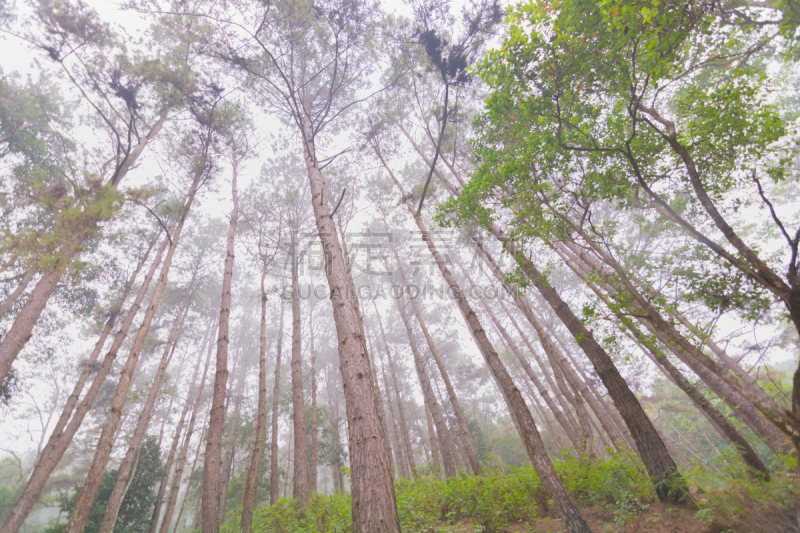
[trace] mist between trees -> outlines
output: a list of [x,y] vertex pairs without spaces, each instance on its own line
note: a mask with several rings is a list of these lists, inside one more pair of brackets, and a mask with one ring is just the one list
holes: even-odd
[[505,5],[496,0],[379,2],[360,0],[205,1],[129,0],[112,9],[98,0],[0,1],[0,47],[0,63],[0,532],[253,532],[687,531],[800,532],[800,336],[800,100],[797,3],[541,0]]

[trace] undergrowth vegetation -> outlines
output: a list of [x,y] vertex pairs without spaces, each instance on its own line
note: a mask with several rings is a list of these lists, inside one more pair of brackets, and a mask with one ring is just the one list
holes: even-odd
[[[512,522],[529,522],[550,513],[546,494],[536,473],[530,465],[520,468],[494,463],[487,464],[483,476],[464,475],[444,480],[431,475],[415,479],[398,479],[395,487],[402,530],[407,533],[444,531],[448,525],[467,519],[485,533],[501,531]],[[581,506],[615,505],[622,499],[648,503],[655,497],[641,463],[630,453],[614,453],[605,459],[579,458],[566,455],[555,463],[556,469],[569,491]],[[350,500],[349,495],[339,492],[332,495],[315,495],[306,509],[299,508],[292,499],[282,499],[273,506],[262,506],[257,509],[253,524],[254,532],[297,533],[315,532],[342,533],[351,531]],[[239,518],[236,513],[231,513],[222,529],[224,533],[238,532]]]
[[[554,517],[537,474],[529,464],[520,468],[501,464],[497,461],[485,465],[484,476],[464,475],[444,480],[430,474],[415,479],[398,479],[395,486],[402,531],[406,533],[435,533],[452,531],[452,525],[466,521],[472,524],[475,531],[490,533],[503,531],[512,523],[532,523],[536,518]],[[769,483],[752,476],[734,453],[723,455],[711,465],[699,466],[687,473],[696,498],[687,504],[697,507],[696,517],[707,524],[728,525],[746,522],[750,516],[779,521],[800,502],[800,487],[795,476],[789,473],[796,471],[796,459],[782,458]],[[614,516],[614,525],[622,527],[656,501],[654,492],[642,465],[634,453],[612,453],[602,458],[565,456],[555,462],[556,470],[579,507],[603,509]],[[308,507],[302,510],[291,498],[280,499],[274,506],[262,505],[256,511],[253,524],[253,533],[348,533],[352,527],[350,495],[341,492],[330,495],[314,494]],[[238,533],[240,519],[239,512],[231,512],[221,530],[225,533]]]

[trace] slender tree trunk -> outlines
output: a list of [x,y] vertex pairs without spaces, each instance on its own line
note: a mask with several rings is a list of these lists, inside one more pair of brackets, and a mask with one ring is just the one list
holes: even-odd
[[[492,223],[488,229],[511,255],[567,328],[591,361],[623,418],[634,440],[660,500],[666,503],[679,503],[689,496],[685,481],[679,472],[676,465],[659,434],[609,356],[557,292],[547,281],[545,277],[496,224]],[[450,185],[450,192],[457,197],[459,193]]]
[[101,482],[102,477],[112,450],[114,439],[132,380],[134,371],[137,365],[145,342],[165,288],[173,257],[176,250],[185,221],[192,205],[201,180],[205,175],[206,167],[204,165],[195,171],[192,184],[187,195],[187,200],[171,238],[169,247],[161,269],[160,275],[144,317],[133,344],[128,358],[121,373],[111,404],[109,414],[101,432],[96,451],[84,485],[76,502],[64,533],[81,533],[84,527]]
[[[93,404],[124,340],[147,293],[151,281],[159,265],[168,242],[165,238],[123,322],[102,362],[97,370],[89,389],[81,402],[77,403],[81,391],[92,371],[96,369],[96,361],[85,366],[39,459],[23,492],[9,517],[1,528],[2,533],[16,533],[20,528],[39,497],[48,479],[57,466]],[[95,350],[102,349],[105,339],[95,345]],[[91,362],[95,352],[88,358]]]
[[[188,456],[195,425],[205,386],[210,365],[211,357],[214,347],[214,343],[209,342],[202,377],[195,397],[192,403],[192,410],[187,429],[172,478],[166,504],[163,518],[159,529],[159,533],[168,533],[174,511],[177,505],[178,497],[183,473]],[[202,446],[205,429],[204,425],[198,447],[198,456]],[[210,329],[213,339],[213,334],[216,327],[216,323]]]
[[266,335],[266,325],[267,295],[265,287],[265,280],[267,272],[267,262],[263,261],[260,284],[261,310],[260,331],[259,368],[259,387],[257,409],[253,440],[242,490],[242,516],[240,528],[243,533],[250,533],[255,505],[255,495],[262,456],[266,429],[267,376],[266,363],[267,342]]
[[[513,299],[535,331],[552,367],[558,366],[564,373],[571,386],[580,393],[592,409],[614,445],[618,449],[623,449],[626,445],[623,435],[617,429],[610,416],[603,408],[589,389],[585,381],[578,376],[571,364],[565,359],[564,355],[555,345],[550,335],[545,329],[535,315],[529,302],[520,292],[517,287],[506,281],[505,275],[478,239],[473,238],[473,242],[489,268],[495,276],[503,285],[506,291]],[[517,324],[517,329],[522,332]],[[523,339],[528,341],[523,334]]]
[[563,374],[558,365],[554,369],[554,376],[558,387],[562,393],[572,405],[577,415],[581,434],[581,450],[585,453],[591,453],[593,449],[593,439],[589,414],[580,395],[570,389],[565,382]]
[[354,533],[382,532],[391,533],[399,532],[400,528],[392,476],[391,461],[386,452],[386,435],[382,428],[378,406],[375,397],[375,389],[364,339],[363,329],[357,307],[357,295],[350,292],[351,278],[347,272],[341,246],[323,188],[323,180],[316,154],[314,129],[306,109],[300,121],[304,156],[311,189],[311,199],[318,231],[325,252],[326,270],[336,328],[347,413],[351,472],[353,482],[351,487]]
[[283,302],[281,302],[276,361],[275,366],[275,375],[272,404],[271,433],[270,482],[271,480],[270,499],[270,505],[274,505],[279,498],[279,479],[278,456],[278,413],[280,389],[280,373],[283,338],[283,329],[284,309]]
[[403,445],[401,439],[399,425],[391,399],[390,387],[384,365],[381,366],[383,381],[386,392],[386,401],[388,408],[387,412],[388,414],[387,421],[388,425],[392,428],[393,444],[397,477],[409,477],[403,451]]
[[244,379],[239,379],[240,389],[237,394],[237,400],[233,410],[233,415],[230,422],[230,433],[227,445],[222,455],[224,459],[222,464],[220,500],[220,524],[224,522],[227,508],[227,496],[230,484],[230,480],[233,474],[233,468],[236,452],[236,439],[238,431],[238,420],[243,396],[242,391],[244,383]]
[[748,424],[760,437],[764,438],[773,451],[786,453],[789,449],[789,443],[786,437],[773,423],[769,422],[756,412],[756,408],[768,415],[774,411],[770,406],[772,399],[759,387],[760,394],[751,389],[744,383],[738,380],[734,373],[714,361],[695,346],[662,317],[652,304],[639,292],[612,257],[605,255],[604,262],[610,263],[623,287],[611,285],[601,265],[587,254],[583,254],[573,246],[565,246],[572,256],[583,262],[604,278],[607,293],[614,295],[623,290],[633,298],[641,313],[647,314],[648,320],[638,319],[646,328],[658,336],[664,345],[685,363],[737,412],[741,413]]
[[318,444],[317,393],[316,362],[316,352],[314,342],[313,321],[313,300],[309,309],[309,334],[311,357],[310,373],[311,389],[311,415],[310,428],[311,432],[310,439],[309,476],[309,492],[314,493],[318,492]]
[[453,455],[454,449],[454,443],[440,406],[433,390],[430,379],[415,341],[410,324],[403,308],[403,303],[400,299],[396,300],[400,315],[407,333],[414,360],[418,378],[426,405],[433,419],[439,443],[444,472],[447,477],[453,477],[457,475],[457,471]]
[[476,475],[482,475],[482,469],[474,445],[465,416],[445,366],[440,356],[433,340],[425,324],[421,311],[417,302],[410,290],[405,272],[395,249],[391,248],[393,253],[419,325],[427,342],[433,358],[437,365],[443,380],[460,429],[461,441],[464,447],[471,470]]
[[[737,448],[742,459],[750,468],[760,471],[769,479],[767,468],[750,445],[727,418],[671,363],[665,354],[656,350],[652,345],[653,341],[645,336],[634,324],[630,317],[620,313],[616,313],[618,317],[630,332],[633,338],[657,366],[661,367],[668,376],[692,401],[695,405],[718,431],[722,437]],[[562,255],[578,276],[593,290],[595,294],[613,310],[609,297],[601,291],[597,284],[589,282],[585,277],[585,272],[580,266],[571,264],[571,257]]]
[[[75,219],[70,225],[73,229],[60,245],[56,255],[56,260],[45,270],[5,336],[0,341],[0,384],[4,381],[15,359],[31,337],[34,328],[41,314],[69,265],[82,248],[85,241],[96,234],[104,220],[107,209],[93,209],[95,205],[91,203],[83,213],[77,216],[70,214]],[[162,116],[129,155],[127,164],[117,172],[115,184],[118,185],[150,140],[160,131],[166,117]],[[103,188],[96,201],[104,203],[108,201],[110,192]]]
[[680,503],[689,496],[686,484],[668,450],[646,413],[618,370],[610,357],[558,293],[547,281],[545,277],[536,267],[496,225],[492,225],[491,231],[518,263],[527,276],[556,314],[560,318],[594,366],[629,429],[660,500],[665,503]]
[[194,282],[194,276],[184,299],[180,305],[166,344],[158,367],[132,436],[130,437],[128,450],[118,470],[116,481],[108,500],[98,533],[111,533],[116,523],[118,512],[134,474],[134,462],[138,459],[140,446],[144,440],[154,406],[156,402],[164,375],[174,353],[177,337],[183,324],[187,304],[193,293],[191,286]]
[[[373,305],[379,325],[386,353],[394,390],[399,419],[405,454],[411,471],[411,475],[415,478],[417,477],[416,466],[410,441],[410,436],[402,403],[396,372],[382,322],[376,306],[373,299]],[[387,387],[387,396],[388,394],[388,385]]]
[[539,434],[532,416],[522,396],[490,342],[478,318],[455,279],[450,272],[435,245],[431,236],[423,222],[421,216],[417,216],[408,196],[397,179],[382,159],[383,163],[405,200],[406,205],[423,235],[429,251],[432,255],[477,343],[487,364],[502,390],[507,397],[520,426],[523,442],[530,458],[545,488],[566,528],[572,533],[591,531],[557,475]]
[[[395,466],[393,458],[390,435],[388,428],[390,427],[387,421],[387,417],[385,409],[385,404],[377,375],[377,367],[374,360],[370,359],[370,365],[373,375],[374,388],[382,428],[384,433],[387,437],[385,441],[387,456],[389,457],[392,470],[392,474],[394,479],[394,470]],[[368,346],[367,354],[373,354],[370,337],[365,335]]]
[[424,407],[426,416],[428,432],[431,448],[432,463],[436,472],[441,476],[442,469],[440,459],[440,453],[438,443],[438,439],[430,410],[427,401],[424,401]]
[[[187,480],[187,485],[183,500],[177,516],[173,530],[173,533],[177,533],[179,527],[186,508],[189,497],[189,491],[191,487],[191,480],[193,479],[201,454],[202,446],[206,436],[207,425],[204,425],[200,437],[193,462]],[[202,515],[201,509],[198,509],[195,516],[195,523],[201,521]],[[169,525],[169,520],[164,524],[162,524],[162,530],[168,531]],[[199,527],[194,527],[193,530],[201,529]],[[178,479],[178,484],[180,484],[180,479]],[[203,418],[208,419],[207,415]]]
[[292,343],[291,372],[293,418],[294,434],[294,460],[293,497],[303,506],[307,505],[309,499],[307,443],[302,368],[302,335],[299,287],[299,260],[297,248],[297,229],[291,229],[291,247],[290,254],[291,264],[292,298],[291,302],[292,312]]
[[[106,340],[102,338],[98,341],[73,390],[42,453],[20,498],[0,531],[4,533],[16,533],[22,525],[36,502],[50,476],[57,466],[93,404],[105,380],[147,293],[152,279],[160,263],[168,242],[165,237],[123,322],[101,364],[97,368],[95,351],[98,355]],[[78,402],[82,390],[91,373],[97,370],[90,387],[82,401]],[[138,266],[143,266],[146,259]],[[131,283],[136,279],[132,276]]]
[[[329,412],[329,420],[333,434],[332,439],[337,447],[341,446],[341,440],[339,430],[339,405],[338,400],[334,400],[333,387],[333,379],[329,372],[326,378],[326,389],[328,398]],[[337,455],[337,459],[332,466],[334,470],[334,480],[337,490],[345,490],[341,462]]]
[[221,524],[220,506],[221,474],[221,443],[225,420],[225,403],[228,368],[229,323],[231,300],[231,290],[234,262],[235,240],[239,209],[236,166],[234,165],[232,180],[232,196],[233,208],[230,218],[227,238],[222,290],[216,358],[216,367],[204,462],[202,502],[202,533],[217,533]]
[[534,385],[550,411],[562,427],[573,446],[576,451],[581,451],[581,439],[577,429],[574,424],[558,407],[549,392],[536,375],[528,362],[524,357],[519,348],[499,321],[485,300],[481,297],[480,299],[491,320],[510,350],[516,357],[523,369]]
[[19,283],[15,289],[0,305],[0,318],[3,318],[22,293],[23,293],[32,280],[39,271],[38,267],[34,265],[28,268],[24,273]]
[[[158,494],[152,515],[149,533],[156,533],[166,491],[169,484],[170,475],[180,441],[184,425],[192,403],[191,398],[194,392],[197,378],[199,374],[200,365],[195,365],[192,380],[187,392],[187,399],[185,402],[173,437],[165,466],[164,474],[159,485],[159,489]],[[204,351],[208,341],[208,336],[206,335],[201,346],[200,352]]]

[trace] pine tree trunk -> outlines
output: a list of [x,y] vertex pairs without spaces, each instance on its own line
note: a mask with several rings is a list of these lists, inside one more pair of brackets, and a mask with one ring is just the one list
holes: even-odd
[[[341,446],[341,440],[339,430],[339,402],[334,400],[333,389],[333,379],[329,372],[326,378],[326,389],[328,398],[329,412],[329,421],[333,432],[332,439],[336,446]],[[336,462],[332,466],[334,473],[334,482],[337,490],[344,490],[344,484],[341,461],[337,458]]]
[[230,218],[226,244],[226,255],[224,266],[221,303],[219,315],[219,327],[216,356],[215,375],[206,444],[203,477],[202,508],[202,533],[218,533],[222,518],[220,512],[221,468],[221,443],[225,420],[225,403],[228,368],[229,321],[231,301],[231,290],[234,262],[235,240],[239,209],[236,166],[232,178],[232,196],[233,208]]
[[[70,263],[81,250],[85,242],[96,234],[104,220],[100,213],[105,213],[106,209],[93,209],[94,205],[90,204],[81,216],[69,215],[77,221],[72,223],[74,231],[70,232],[56,253],[56,260],[45,270],[5,336],[0,341],[0,384],[4,381],[14,361],[31,337],[35,326],[40,316]],[[160,131],[166,117],[162,116],[129,155],[125,166],[118,171],[114,184],[118,185],[150,140]],[[111,192],[103,188],[97,201],[103,203],[108,201],[107,195]]]
[[39,271],[38,266],[31,266],[24,273],[19,283],[15,289],[0,305],[0,318],[3,318],[22,293],[23,293],[32,280]]
[[[158,495],[154,506],[149,533],[156,533],[166,491],[169,484],[169,479],[179,444],[184,425],[192,403],[189,399],[193,395],[199,373],[200,365],[195,365],[192,380],[187,392],[187,399],[184,404],[170,447],[164,467],[164,474],[159,485]],[[206,347],[208,340],[208,336],[205,336],[200,349],[201,354]]]
[[141,325],[134,340],[129,356],[121,372],[111,404],[109,414],[101,432],[96,451],[84,485],[74,506],[64,533],[81,533],[84,527],[101,482],[103,473],[111,453],[115,436],[135,370],[166,285],[169,272],[185,221],[193,202],[202,178],[205,174],[205,167],[195,171],[192,184],[187,195],[187,200],[171,238],[169,247],[155,288]]
[[[621,313],[616,313],[618,317],[630,332],[633,338],[642,348],[654,363],[664,371],[668,378],[686,394],[726,441],[734,445],[739,452],[742,459],[749,467],[762,472],[768,481],[769,477],[767,469],[756,453],[729,420],[703,395],[683,375],[669,360],[665,354],[657,352],[651,345],[651,341],[636,327],[630,317]],[[577,262],[573,263],[574,256],[563,251],[558,253],[572,269],[593,291],[607,305],[612,305],[609,296],[601,291],[597,284],[586,280],[586,268]],[[725,401],[731,401],[726,396]]]
[[[770,447],[773,451],[786,453],[789,449],[789,442],[785,435],[773,424],[765,419],[756,412],[756,408],[768,415],[775,412],[770,406],[771,400],[761,387],[756,387],[767,400],[761,401],[761,396],[738,379],[733,372],[714,361],[699,349],[674,328],[636,288],[613,258],[606,254],[603,261],[612,267],[622,287],[608,285],[606,289],[611,295],[623,291],[631,296],[641,312],[647,315],[647,320],[639,319],[646,328],[658,336],[662,343],[666,346],[688,366],[737,412],[741,413],[748,424]],[[600,264],[587,254],[581,254],[572,245],[564,247],[608,281]]]
[[410,441],[410,436],[402,403],[400,393],[396,372],[382,322],[374,300],[373,305],[379,325],[386,353],[394,390],[400,425],[404,449],[406,458],[413,477],[417,478],[416,466]]
[[440,457],[441,457],[438,444],[438,439],[430,410],[427,401],[423,401],[426,415],[428,433],[431,449],[431,462],[437,474],[441,477],[442,469]]
[[[147,293],[153,277],[160,263],[168,242],[165,237],[124,320],[103,360],[98,368],[95,361],[91,362],[94,355],[93,351],[79,378],[45,447],[36,464],[23,492],[0,532],[5,533],[16,533],[22,525],[39,497],[48,479],[57,466],[93,404],[108,374]],[[89,376],[96,370],[95,374],[89,389],[82,401],[78,402],[80,394]],[[105,339],[95,345],[95,351],[102,350]],[[132,284],[136,277],[131,277]]]
[[309,499],[307,443],[302,368],[302,335],[299,290],[299,259],[297,251],[297,231],[292,228],[291,237],[291,264],[292,298],[291,302],[292,314],[292,346],[291,369],[292,399],[294,435],[294,461],[293,496],[301,506],[307,505]]
[[494,314],[484,299],[480,297],[482,303],[495,327],[498,331],[508,347],[515,356],[544,401],[550,411],[555,417],[571,442],[576,451],[581,451],[581,439],[573,421],[568,418],[558,407],[549,392],[536,375],[516,344]]
[[666,446],[646,413],[609,356],[558,293],[547,281],[545,276],[535,266],[497,226],[493,224],[490,229],[494,236],[502,243],[575,339],[578,345],[583,349],[612,398],[617,408],[629,429],[660,501],[664,503],[680,503],[690,496],[686,484]]
[[[159,533],[168,533],[174,512],[177,505],[178,497],[183,473],[187,459],[196,421],[204,390],[210,365],[212,352],[215,344],[209,341],[202,377],[195,397],[192,403],[192,412],[187,426],[187,430],[177,460],[165,506],[164,516],[159,529]],[[198,455],[201,448],[205,431],[204,427],[198,446]],[[216,323],[210,329],[212,336],[216,329]]]
[[522,396],[490,342],[478,318],[457,282],[448,269],[420,215],[416,214],[415,210],[402,186],[383,160],[381,159],[401,193],[405,203],[421,232],[430,252],[451,292],[481,351],[488,366],[508,400],[519,424],[527,452],[544,486],[565,526],[571,533],[588,532],[589,528],[557,475],[539,434],[532,416]]
[[[173,528],[173,533],[177,533],[189,499],[189,490],[191,486],[191,480],[192,480],[201,456],[202,446],[206,436],[207,424],[203,427],[192,464],[187,481],[187,485],[183,500]],[[196,526],[191,529],[196,530],[200,529],[200,524],[202,517],[202,513],[199,508],[195,515],[195,522]],[[170,524],[168,520],[161,528],[166,532]],[[204,418],[208,420],[208,412]],[[178,479],[178,485],[181,479]],[[177,491],[176,496],[177,499]]]
[[413,356],[418,378],[426,405],[432,417],[439,443],[442,446],[437,446],[441,455],[444,473],[448,477],[453,477],[457,475],[457,471],[453,455],[454,449],[454,443],[440,406],[433,390],[430,379],[413,335],[412,329],[407,317],[401,300],[397,298],[396,303],[408,337]]
[[459,402],[457,396],[446,369],[433,340],[425,324],[418,303],[411,293],[406,275],[395,249],[392,250],[417,320],[442,377],[459,426],[461,441],[464,447],[471,470],[476,475],[482,475],[482,470],[469,429],[466,418]]
[[366,533],[378,531],[389,533],[399,532],[400,528],[392,476],[391,461],[386,452],[386,436],[381,424],[379,409],[375,397],[375,389],[357,304],[357,295],[351,293],[352,280],[346,268],[342,250],[324,193],[322,176],[317,159],[314,141],[315,133],[306,109],[300,121],[304,155],[311,191],[311,200],[318,232],[326,256],[326,270],[336,328],[347,413],[352,486],[352,510],[354,533]]
[[401,439],[399,425],[391,399],[390,387],[384,365],[381,366],[384,388],[386,392],[387,414],[388,412],[387,421],[388,425],[392,428],[393,444],[393,448],[395,457],[395,464],[397,477],[409,477],[403,451],[403,445]]
[[265,286],[265,280],[267,272],[267,262],[264,260],[260,283],[261,310],[260,329],[259,368],[259,389],[257,403],[257,409],[253,439],[247,470],[244,477],[242,492],[242,515],[240,528],[243,533],[250,533],[255,505],[255,496],[258,478],[263,451],[266,427],[267,378],[266,361],[267,344],[266,333],[266,324],[267,296]]
[[221,476],[220,507],[220,523],[224,522],[226,514],[227,504],[227,496],[230,484],[230,480],[233,474],[233,468],[236,452],[236,444],[238,429],[238,420],[243,396],[242,391],[244,384],[244,379],[239,378],[240,388],[237,395],[237,401],[234,407],[230,423],[230,433],[227,445],[222,455],[223,459]]
[[313,300],[309,310],[309,334],[311,357],[310,373],[311,389],[310,451],[309,464],[309,492],[314,493],[318,492],[318,430],[317,407],[317,389],[316,366],[316,352],[314,344],[313,322]]
[[284,310],[283,301],[281,305],[278,334],[278,341],[275,368],[275,375],[272,404],[271,431],[270,481],[271,483],[270,496],[270,505],[274,505],[279,498],[279,479],[278,456],[278,414],[280,387],[280,373],[283,338],[283,330]]
[[149,425],[152,412],[158,396],[163,378],[174,353],[176,340],[182,326],[188,302],[193,293],[191,287],[195,281],[193,276],[186,296],[180,305],[155,375],[148,394],[133,433],[129,440],[128,450],[118,470],[116,481],[108,500],[101,523],[98,529],[99,533],[111,533],[116,523],[118,512],[134,474],[134,463],[139,455],[139,451]]

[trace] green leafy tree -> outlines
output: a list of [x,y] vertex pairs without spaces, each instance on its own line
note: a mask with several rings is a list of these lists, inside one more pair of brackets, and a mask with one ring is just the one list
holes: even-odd
[[[114,530],[115,533],[143,533],[149,531],[152,517],[152,509],[157,499],[156,486],[165,474],[156,437],[147,439],[140,449],[136,463],[136,469],[125,497],[121,505]],[[92,506],[84,531],[88,533],[96,533],[103,518],[105,508],[117,478],[117,469],[105,471],[96,499]],[[70,514],[81,491],[77,488],[71,494],[61,500],[61,511]],[[48,529],[46,533],[61,533],[64,529],[66,524],[58,524]]]

